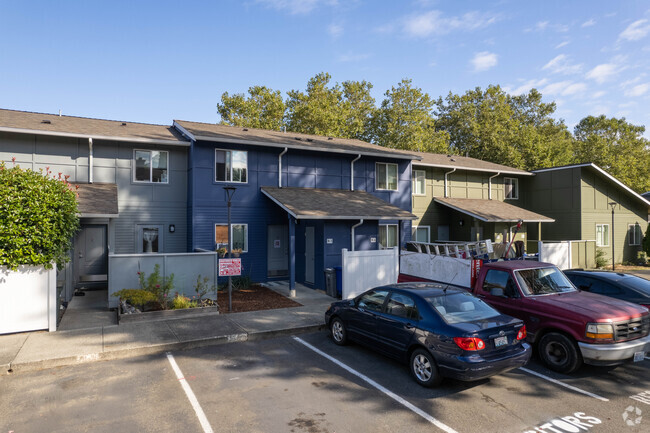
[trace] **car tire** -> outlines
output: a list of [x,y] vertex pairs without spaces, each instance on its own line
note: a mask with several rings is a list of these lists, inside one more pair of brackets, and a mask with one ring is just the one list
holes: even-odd
[[436,362],[431,353],[424,349],[420,348],[413,351],[411,355],[409,365],[411,373],[417,383],[425,387],[432,387],[437,385],[441,382],[442,378],[439,373]]
[[561,373],[568,374],[573,372],[581,366],[583,361],[580,353],[574,341],[569,337],[563,334],[553,332],[544,335],[540,340],[538,346],[538,351],[541,359],[550,369]]
[[345,326],[343,322],[339,317],[336,317],[331,320],[330,325],[330,330],[332,338],[337,345],[343,345],[347,344],[347,331]]

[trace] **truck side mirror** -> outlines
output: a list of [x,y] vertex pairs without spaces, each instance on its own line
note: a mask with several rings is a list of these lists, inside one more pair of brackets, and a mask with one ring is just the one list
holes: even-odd
[[499,297],[504,297],[504,292],[502,288],[498,287],[492,287],[490,291],[490,293],[492,296]]

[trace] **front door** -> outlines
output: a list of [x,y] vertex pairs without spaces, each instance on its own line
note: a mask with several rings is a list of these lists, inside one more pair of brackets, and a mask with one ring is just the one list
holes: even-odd
[[108,264],[107,243],[107,225],[82,225],[75,243],[75,267],[77,278],[77,283],[81,284],[98,282],[102,283],[107,281]]
[[305,281],[312,284],[314,283],[315,265],[315,227],[306,227],[305,236]]
[[269,277],[273,277],[288,276],[288,225],[269,225],[267,229],[267,271]]

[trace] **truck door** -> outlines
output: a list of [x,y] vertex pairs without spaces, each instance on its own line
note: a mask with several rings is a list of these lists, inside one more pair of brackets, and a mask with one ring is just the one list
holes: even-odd
[[[510,273],[507,271],[492,269],[488,269],[481,287],[477,287],[476,295],[488,303],[502,313],[525,320],[527,315],[523,306],[522,297]],[[493,289],[500,289],[502,296],[495,294]],[[526,322],[527,330],[530,325]]]

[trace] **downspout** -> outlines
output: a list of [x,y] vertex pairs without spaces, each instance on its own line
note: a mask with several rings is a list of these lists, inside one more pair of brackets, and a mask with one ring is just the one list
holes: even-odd
[[279,172],[278,177],[278,184],[279,188],[282,188],[282,156],[287,153],[288,149],[286,146],[283,151],[279,154],[278,161]]
[[448,196],[448,175],[453,173],[458,169],[454,168],[453,170],[444,174],[444,197],[447,198]]
[[[356,158],[351,161],[351,181],[350,190],[353,191],[354,191],[354,162],[355,162],[361,158],[361,154],[359,154]],[[353,252],[354,250],[354,246],[352,250]]]
[[489,189],[488,196],[489,200],[492,200],[492,179],[500,175],[500,172],[498,172],[494,175],[489,177],[489,182],[488,180],[489,185]]
[[355,228],[363,224],[364,220],[365,219],[361,219],[358,223],[352,226],[351,231],[352,240],[351,241],[351,251],[355,251]]
[[89,166],[88,171],[89,169],[88,176],[88,180],[89,184],[93,184],[93,139],[89,137],[88,139],[89,153]]

